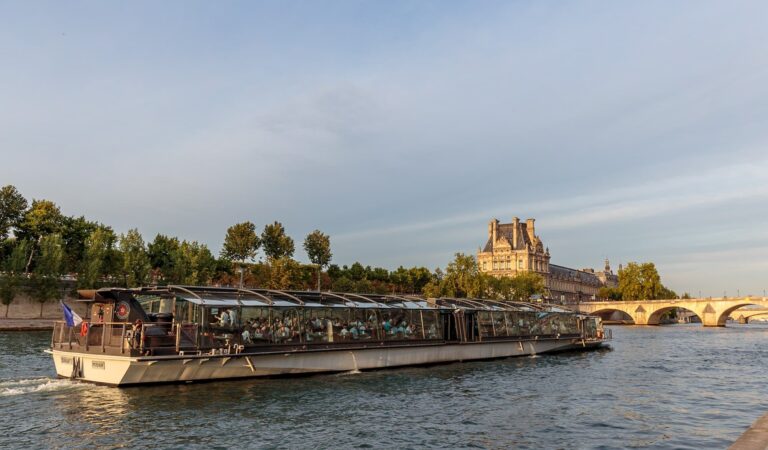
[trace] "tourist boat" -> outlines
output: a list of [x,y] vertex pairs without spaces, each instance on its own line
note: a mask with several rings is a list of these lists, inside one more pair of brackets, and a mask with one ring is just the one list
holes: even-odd
[[91,292],[79,301],[87,302],[88,318],[72,327],[72,320],[56,322],[50,350],[58,376],[110,385],[129,385],[352,371],[531,355],[568,350],[594,349],[608,340],[598,317],[582,315],[554,306],[517,302],[450,298],[428,299],[408,296],[179,286],[164,286],[133,289],[107,288]]

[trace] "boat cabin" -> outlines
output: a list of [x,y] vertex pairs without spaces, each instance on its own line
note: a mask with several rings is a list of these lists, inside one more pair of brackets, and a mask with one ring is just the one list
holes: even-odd
[[241,354],[382,346],[435,345],[447,343],[475,343],[498,340],[593,338],[602,330],[598,317],[580,315],[554,306],[519,302],[452,298],[426,299],[410,296],[259,289],[179,286],[164,286],[133,289],[107,288],[93,292],[81,301],[89,302],[89,316],[82,326],[73,328],[62,322],[55,325],[52,348],[130,356],[204,354]]

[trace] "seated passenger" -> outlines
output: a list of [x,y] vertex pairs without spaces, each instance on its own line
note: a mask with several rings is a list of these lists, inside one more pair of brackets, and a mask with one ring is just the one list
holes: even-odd
[[251,335],[248,328],[246,327],[242,333],[241,335],[242,339],[242,341],[244,344],[248,343],[252,343],[251,339]]
[[349,336],[350,332],[347,328],[346,326],[343,326],[340,332],[341,337],[344,339],[345,339]]
[[430,339],[434,339],[438,337],[437,332],[437,328],[435,324],[431,324],[428,330],[428,338]]
[[228,326],[230,323],[230,319],[229,315],[226,310],[222,310],[221,314],[217,317],[218,319],[218,325],[224,327]]

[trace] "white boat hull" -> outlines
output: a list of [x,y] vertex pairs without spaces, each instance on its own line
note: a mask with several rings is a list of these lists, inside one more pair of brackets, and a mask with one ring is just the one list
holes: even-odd
[[128,357],[71,352],[62,350],[47,350],[52,354],[58,376],[111,385],[123,385],[196,381],[329,372],[380,369],[393,367],[522,356],[587,347],[593,347],[601,343],[566,339],[492,342],[461,344],[444,344],[424,346],[383,347],[260,354],[203,355],[185,356]]

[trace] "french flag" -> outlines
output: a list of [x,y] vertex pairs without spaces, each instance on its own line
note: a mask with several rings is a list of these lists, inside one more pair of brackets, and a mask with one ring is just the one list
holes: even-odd
[[68,327],[74,327],[80,325],[84,320],[68,306],[61,301],[60,300],[60,304],[63,310],[64,315],[64,319]]

